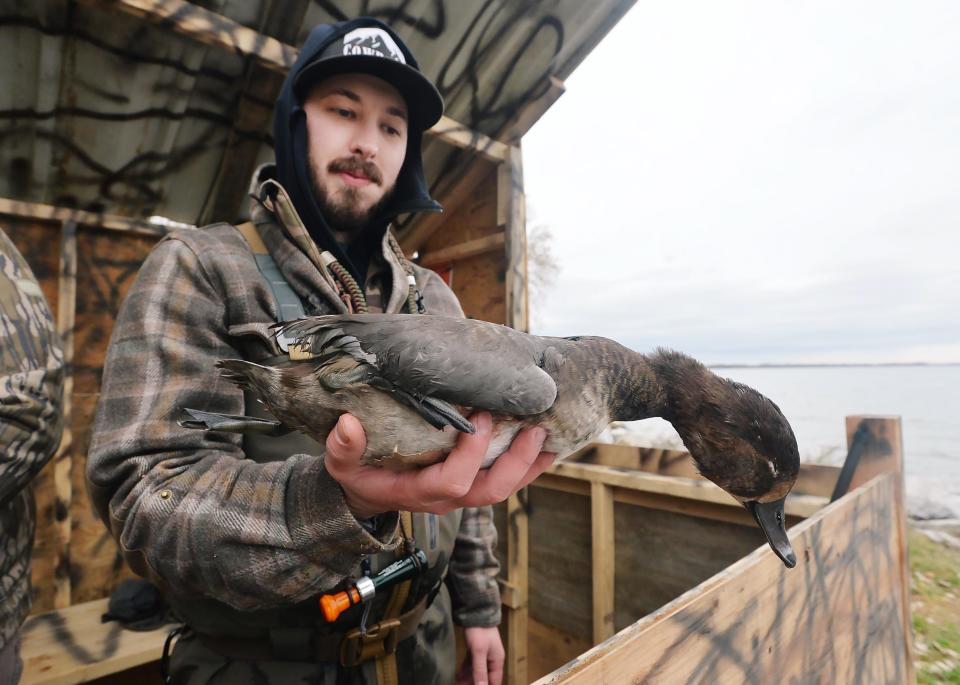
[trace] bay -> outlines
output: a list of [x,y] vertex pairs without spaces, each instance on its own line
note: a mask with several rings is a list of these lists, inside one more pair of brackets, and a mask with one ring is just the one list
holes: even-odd
[[[904,464],[909,508],[913,508],[924,500],[947,507],[960,516],[960,365],[899,366],[805,366],[783,367],[725,367],[713,369],[720,375],[754,387],[777,403],[794,428],[803,461],[839,465],[847,455],[844,416],[866,414],[900,416],[903,424]],[[631,442],[672,446],[680,445],[679,437],[666,422],[657,419],[623,424]]]

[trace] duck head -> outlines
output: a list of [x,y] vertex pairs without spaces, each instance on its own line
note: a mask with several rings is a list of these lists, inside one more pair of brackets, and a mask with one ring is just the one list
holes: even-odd
[[771,548],[787,567],[794,567],[797,561],[786,534],[784,503],[798,476],[800,459],[796,439],[788,422],[776,404],[752,388],[717,376],[697,361],[680,354],[660,350],[651,360],[665,406],[662,414],[677,430],[702,475],[728,492],[749,510],[764,533]]

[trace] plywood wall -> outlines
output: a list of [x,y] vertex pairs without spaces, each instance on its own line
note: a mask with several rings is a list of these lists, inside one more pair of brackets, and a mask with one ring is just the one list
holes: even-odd
[[[54,578],[56,563],[56,537],[53,532],[56,524],[56,511],[53,480],[53,467],[51,462],[33,482],[36,505],[36,539],[33,554],[33,572],[34,606],[43,609],[54,608]],[[0,217],[4,230],[27,261],[37,278],[54,314],[58,305],[58,287],[60,228],[59,223],[47,223]]]
[[904,614],[906,585],[901,572],[907,545],[900,524],[902,502],[897,493],[896,474],[884,474],[792,529],[790,536],[798,557],[798,567],[788,570],[775,556],[758,551],[550,675],[538,681],[537,685],[621,683],[667,684],[674,683],[740,684],[745,683],[856,683],[897,684],[913,682],[909,645],[909,616]]
[[[501,323],[506,321],[506,300],[505,291],[506,255],[502,248],[475,256],[457,260],[449,265],[451,285],[468,317]],[[497,187],[497,167],[479,160],[473,164],[489,167],[487,175],[450,214],[444,216],[443,225],[420,250],[421,255],[503,232],[503,228],[498,226]]]
[[[123,576],[128,575],[112,538],[94,513],[86,489],[84,472],[105,354],[116,313],[143,260],[160,236],[139,234],[132,231],[103,230],[87,225],[78,225],[75,235],[75,249],[77,264],[74,306],[73,359],[69,368],[73,378],[66,454],[60,456],[69,467],[65,475],[69,487],[56,492],[53,461],[48,465],[33,483],[37,504],[37,524],[32,573],[35,613],[106,596]],[[56,317],[64,305],[71,305],[60,300],[62,235],[61,222],[1,216],[0,223],[31,266]],[[65,526],[68,537],[67,543],[59,529]],[[58,588],[66,592],[58,596]]]
[[125,568],[112,538],[93,510],[86,491],[84,474],[93,418],[98,400],[103,365],[112,327],[120,306],[141,264],[156,241],[155,237],[89,229],[78,232],[77,243],[78,260],[76,325],[74,335],[73,437],[71,480],[74,488],[70,512],[72,521],[71,558],[71,604],[107,596],[122,576],[131,574]]

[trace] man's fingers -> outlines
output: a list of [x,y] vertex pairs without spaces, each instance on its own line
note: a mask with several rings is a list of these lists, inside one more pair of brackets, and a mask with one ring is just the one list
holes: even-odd
[[361,455],[365,447],[365,435],[362,425],[354,416],[345,413],[341,415],[333,430],[329,433],[326,441],[328,451],[332,451],[338,458],[348,456],[359,452]]
[[461,498],[471,490],[483,459],[489,445],[492,427],[492,416],[487,412],[481,412],[470,417],[476,428],[475,434],[462,434],[459,438],[456,446],[444,461],[416,472],[416,482],[422,498],[429,502]]
[[488,681],[489,685],[502,685],[505,656],[502,646],[497,650],[491,650],[488,656]]
[[488,685],[489,681],[488,676],[488,667],[487,663],[489,647],[486,643],[482,648],[475,648],[472,652],[472,667],[473,681],[474,685]]
[[[502,501],[519,488],[520,484],[537,461],[540,450],[546,436],[546,431],[539,427],[525,428],[515,438],[510,448],[499,457],[489,469],[480,472],[476,477],[473,488],[459,506],[477,506]],[[532,475],[534,479],[539,472]]]
[[525,487],[537,478],[555,462],[557,454],[552,452],[541,452],[528,470],[522,481],[518,489]]
[[365,434],[361,424],[356,418],[349,414],[342,414],[333,430],[327,435],[325,460],[328,469],[333,474],[359,465],[359,461],[362,456],[366,446]]

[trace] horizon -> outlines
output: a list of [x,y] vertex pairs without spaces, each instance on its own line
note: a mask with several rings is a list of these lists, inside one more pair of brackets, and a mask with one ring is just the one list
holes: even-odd
[[820,368],[843,367],[906,367],[929,366],[939,367],[944,366],[960,366],[960,362],[924,362],[849,362],[827,363],[786,363],[770,362],[748,363],[703,363],[709,368]]

